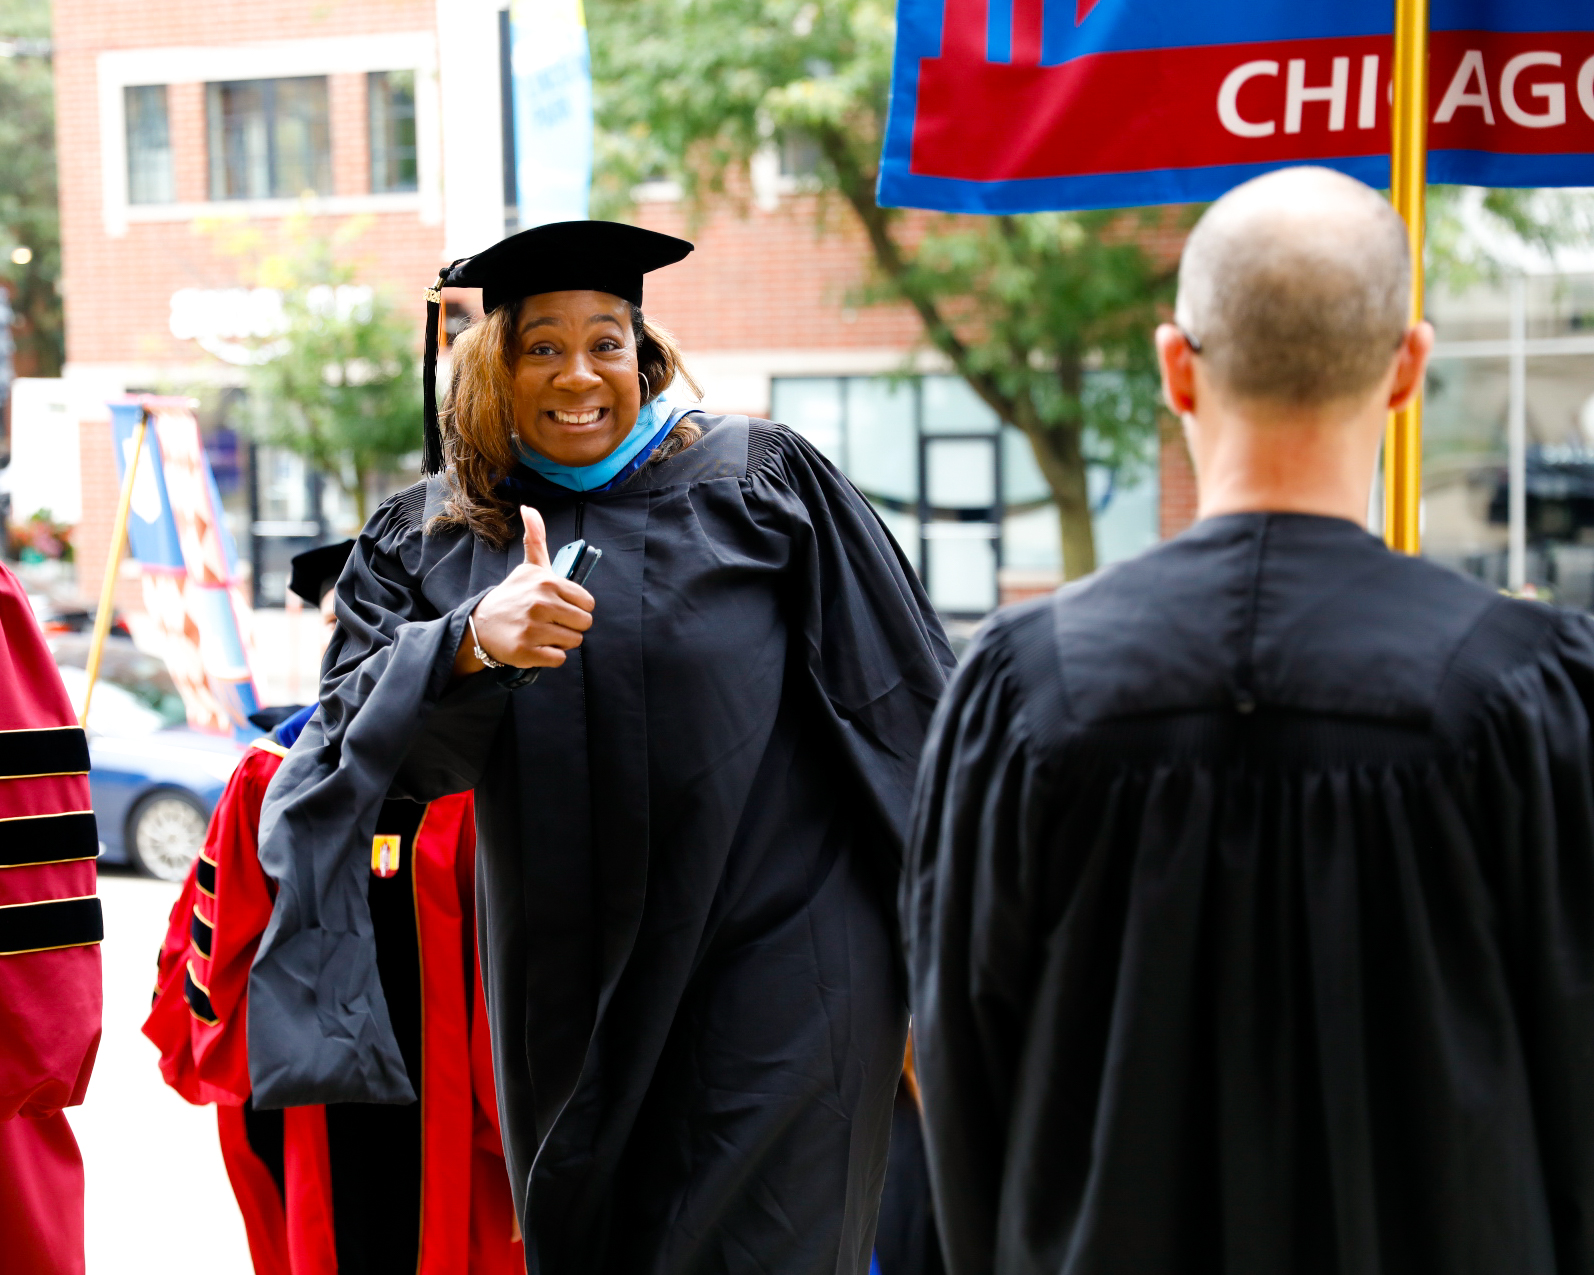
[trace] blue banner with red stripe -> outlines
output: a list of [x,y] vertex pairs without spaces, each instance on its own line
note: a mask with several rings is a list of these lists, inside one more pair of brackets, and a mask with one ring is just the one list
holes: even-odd
[[[1243,0],[1219,5],[1178,0],[900,0],[892,97],[879,181],[879,203],[960,212],[1006,213],[1207,201],[1268,168],[1305,162],[1334,167],[1379,187],[1388,186],[1393,0]],[[1594,0],[1432,0],[1430,24],[1429,181],[1492,186],[1594,185]]]

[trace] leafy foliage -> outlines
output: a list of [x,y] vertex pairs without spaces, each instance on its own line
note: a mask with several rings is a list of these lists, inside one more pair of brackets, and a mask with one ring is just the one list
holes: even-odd
[[1594,200],[1583,190],[1491,189],[1433,185],[1427,190],[1427,271],[1431,280],[1458,290],[1482,281],[1497,281],[1508,268],[1501,255],[1525,247],[1530,253],[1553,261],[1561,249],[1594,244]]
[[[596,204],[607,216],[623,213],[634,183],[660,175],[678,180],[700,213],[708,197],[747,198],[746,165],[759,149],[784,136],[811,139],[819,154],[817,217],[848,209],[868,235],[875,274],[859,292],[864,300],[907,302],[921,317],[926,336],[998,416],[1026,433],[1060,508],[1065,574],[1074,578],[1095,566],[1085,477],[1088,458],[1130,468],[1147,450],[1158,424],[1158,388],[1150,335],[1176,280],[1137,246],[1136,230],[1162,211],[987,217],[943,217],[878,208],[874,200],[878,158],[887,117],[894,25],[893,6],[881,0],[590,0],[600,142]],[[1594,240],[1594,204],[1580,192],[1430,190],[1430,269],[1433,279],[1458,287],[1501,272],[1500,244],[1525,244],[1545,252]]]
[[[64,357],[62,309],[58,283],[60,275],[60,243],[54,121],[53,72],[50,59],[37,51],[51,36],[49,0],[0,0],[0,36],[12,43],[12,56],[0,57],[0,277],[10,286],[16,321],[14,329],[19,367],[39,376],[58,376]],[[20,247],[31,251],[31,261],[13,263],[12,252]]]
[[1087,458],[1131,473],[1141,464],[1158,417],[1158,375],[1150,336],[1164,303],[1172,304],[1172,270],[1157,268],[1127,231],[1141,216],[1113,211],[983,218],[940,218],[918,247],[908,286],[940,299],[958,314],[957,328],[972,332],[965,364],[969,372],[989,381],[1012,410],[1011,419],[1029,433],[1081,432]]
[[228,246],[235,256],[259,256],[252,272],[255,284],[282,292],[285,326],[281,334],[256,343],[258,362],[250,371],[253,435],[258,441],[290,450],[333,479],[351,496],[363,525],[373,476],[394,471],[417,450],[416,405],[421,394],[413,324],[397,315],[384,295],[354,285],[355,271],[342,250],[361,236],[368,222],[352,218],[330,239],[312,234],[307,216],[297,215],[289,221],[283,250],[262,255],[258,231],[246,230],[233,236]]
[[1085,477],[1088,459],[1134,468],[1157,430],[1157,382],[1150,335],[1161,306],[1171,300],[1173,272],[1154,263],[1135,240],[1138,215],[1108,212],[979,218],[908,214],[876,205],[874,194],[888,103],[894,28],[893,6],[880,0],[595,0],[589,7],[600,140],[596,203],[610,215],[623,211],[634,183],[663,174],[679,181],[699,211],[710,197],[746,198],[746,167],[758,151],[782,136],[809,139],[819,154],[817,217],[850,213],[868,236],[874,271],[858,292],[864,301],[908,303],[922,320],[926,338],[1000,418],[1025,432],[1060,509],[1065,574],[1073,578],[1094,569],[1095,553]]

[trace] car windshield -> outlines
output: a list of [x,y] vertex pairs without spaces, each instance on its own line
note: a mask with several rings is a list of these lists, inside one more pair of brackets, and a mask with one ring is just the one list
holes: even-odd
[[[165,727],[185,724],[187,714],[174,682],[163,663],[125,639],[108,638],[105,645],[100,672],[100,686],[95,690],[90,728],[101,734],[145,734]],[[61,635],[48,643],[75,705],[80,711],[90,640],[80,635]],[[118,705],[113,712],[109,701],[103,714],[101,710],[101,697],[107,688],[114,688],[107,699]]]

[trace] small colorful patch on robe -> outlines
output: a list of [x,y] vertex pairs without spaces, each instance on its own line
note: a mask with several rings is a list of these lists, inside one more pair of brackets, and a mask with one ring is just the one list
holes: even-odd
[[400,863],[401,837],[396,834],[379,834],[373,837],[371,867],[374,875],[380,878],[390,878],[399,871]]

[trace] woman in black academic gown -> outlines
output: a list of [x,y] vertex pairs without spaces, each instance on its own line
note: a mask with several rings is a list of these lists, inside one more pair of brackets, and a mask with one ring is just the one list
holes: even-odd
[[[482,287],[486,319],[459,338],[441,438],[444,470],[391,500],[370,519],[338,586],[338,631],[325,660],[320,711],[282,768],[264,809],[260,854],[280,893],[252,978],[249,1031],[256,1105],[411,1100],[414,1087],[393,1044],[371,944],[364,888],[375,817],[389,788],[420,801],[473,786],[478,795],[481,940],[506,1149],[530,1270],[540,1275],[861,1274],[867,1270],[906,1026],[890,900],[919,750],[951,656],[917,578],[865,500],[804,440],[772,422],[674,411],[659,397],[681,370],[673,342],[641,316],[642,275],[691,251],[686,242],[615,223],[581,222],[530,229],[447,271],[441,284]],[[551,573],[546,549],[581,537],[604,553],[586,589]],[[440,456],[429,418],[429,470]]]

